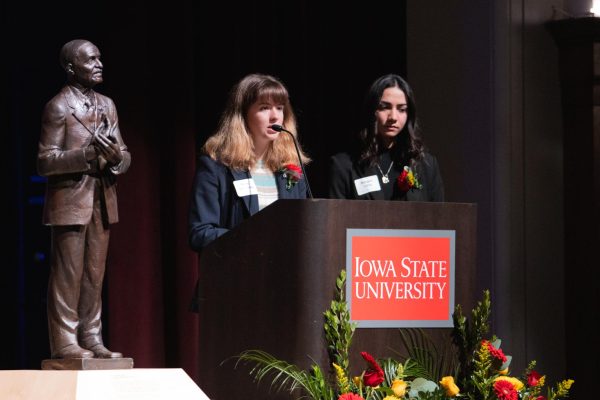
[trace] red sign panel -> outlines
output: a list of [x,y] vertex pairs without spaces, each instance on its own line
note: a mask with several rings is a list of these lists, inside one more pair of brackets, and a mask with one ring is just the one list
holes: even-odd
[[454,231],[436,230],[411,230],[349,229],[347,233],[347,296],[352,320],[362,327],[452,327],[452,314],[454,306]]

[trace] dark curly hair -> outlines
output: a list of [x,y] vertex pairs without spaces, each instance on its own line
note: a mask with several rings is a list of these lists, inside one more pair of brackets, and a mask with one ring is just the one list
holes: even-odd
[[391,87],[397,87],[404,92],[407,102],[407,121],[401,132],[394,138],[395,144],[391,149],[391,155],[393,159],[412,163],[421,159],[425,150],[423,141],[418,132],[416,112],[416,105],[413,92],[408,83],[400,75],[388,74],[379,78],[372,84],[365,97],[360,117],[360,127],[359,135],[360,147],[359,162],[374,165],[377,161],[381,149],[377,134],[376,110],[378,109],[384,90]]

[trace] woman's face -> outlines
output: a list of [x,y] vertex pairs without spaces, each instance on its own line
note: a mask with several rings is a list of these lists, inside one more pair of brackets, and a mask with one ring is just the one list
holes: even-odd
[[375,113],[377,125],[377,135],[387,147],[391,146],[395,137],[401,132],[405,125],[408,117],[407,110],[408,109],[405,93],[399,87],[389,87],[384,90],[377,109]]
[[283,125],[284,111],[284,105],[275,102],[269,99],[259,99],[252,104],[248,110],[246,117],[246,122],[255,145],[265,145],[278,138],[280,133],[270,128],[273,124]]

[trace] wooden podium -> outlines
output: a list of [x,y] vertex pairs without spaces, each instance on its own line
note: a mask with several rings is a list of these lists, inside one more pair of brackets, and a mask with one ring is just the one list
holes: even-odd
[[[452,230],[456,231],[456,302],[468,311],[481,296],[475,290],[476,209],[474,204],[309,199],[305,200],[279,200],[206,247],[200,256],[198,296],[200,340],[199,361],[199,385],[212,400],[223,400],[233,398],[257,398],[290,399],[289,394],[269,393],[270,383],[268,379],[257,385],[249,376],[249,366],[239,365],[234,369],[236,360],[231,358],[245,350],[256,349],[267,351],[276,357],[305,368],[316,362],[327,372],[329,364],[323,328],[323,313],[334,299],[336,279],[346,264],[346,229],[409,229]],[[349,367],[358,375],[365,366],[358,352],[366,351],[378,358],[395,357],[402,347],[398,329],[365,328],[355,330]],[[435,337],[448,337],[449,328],[425,329]]]

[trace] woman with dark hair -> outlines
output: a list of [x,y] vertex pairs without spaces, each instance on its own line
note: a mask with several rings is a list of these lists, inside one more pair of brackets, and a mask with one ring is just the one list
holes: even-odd
[[[205,143],[198,161],[193,186],[189,217],[189,243],[192,249],[199,251],[205,246],[252,215],[280,198],[295,199],[307,197],[307,185],[300,168],[293,138],[272,128],[274,124],[281,125],[296,137],[296,121],[287,90],[283,83],[270,75],[252,74],[243,78],[231,91],[217,130]],[[303,164],[311,161],[306,155],[301,153]]]
[[361,114],[359,137],[359,144],[353,152],[336,154],[331,159],[329,179],[329,197],[341,199],[420,201],[444,201],[443,183],[436,158],[426,151],[418,130],[414,95],[408,83],[398,75],[390,74],[378,78],[371,86],[365,98]]

